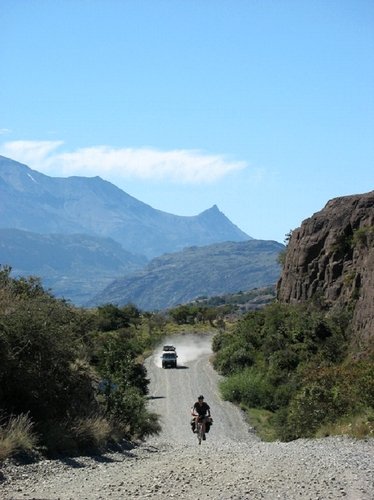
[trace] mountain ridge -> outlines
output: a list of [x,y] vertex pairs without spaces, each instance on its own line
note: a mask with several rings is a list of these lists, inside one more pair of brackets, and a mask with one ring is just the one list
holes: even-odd
[[155,258],[142,269],[131,274],[115,280],[100,293],[87,303],[88,307],[108,303],[114,303],[118,305],[124,305],[130,302],[145,310],[161,310],[194,300],[198,297],[206,295],[210,296],[267,286],[276,283],[280,274],[280,266],[278,262],[278,256],[285,246],[275,241],[253,240],[242,242],[229,242],[219,243],[202,247],[190,247],[173,254],[165,254]]
[[0,156],[0,228],[13,228],[40,233],[83,233],[104,237],[110,237],[119,242],[128,251],[145,255],[149,258],[168,252],[178,251],[190,245],[206,245],[222,241],[244,241],[252,238],[235,225],[214,205],[200,214],[192,216],[178,216],[156,209],[138,200],[116,186],[98,176],[89,178],[76,176],[64,178],[58,177],[50,177],[6,157]]
[[127,251],[117,242],[110,238],[102,238],[91,235],[81,234],[49,234],[45,235],[17,229],[0,229],[0,264],[12,267],[12,276],[37,276],[41,279],[43,286],[52,291],[54,295],[70,300],[77,305],[82,305],[100,290],[106,287],[116,276],[125,275],[143,267],[148,261],[144,256],[134,255]]

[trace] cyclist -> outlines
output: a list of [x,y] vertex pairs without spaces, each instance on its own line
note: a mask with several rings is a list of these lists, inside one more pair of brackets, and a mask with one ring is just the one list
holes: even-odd
[[194,419],[194,429],[197,429],[198,418],[203,419],[203,440],[207,439],[206,438],[205,433],[205,428],[206,424],[211,422],[211,418],[210,407],[204,400],[204,396],[200,395],[197,400],[194,404],[191,410],[191,413]]

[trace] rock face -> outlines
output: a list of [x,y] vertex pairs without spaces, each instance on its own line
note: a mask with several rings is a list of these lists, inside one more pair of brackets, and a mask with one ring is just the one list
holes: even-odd
[[286,253],[283,271],[277,286],[277,297],[280,302],[296,303],[314,299],[323,300],[329,307],[354,308],[352,327],[357,348],[367,348],[374,339],[374,191],[365,194],[342,197],[330,200],[322,210],[302,222],[301,227],[294,230],[291,235]]

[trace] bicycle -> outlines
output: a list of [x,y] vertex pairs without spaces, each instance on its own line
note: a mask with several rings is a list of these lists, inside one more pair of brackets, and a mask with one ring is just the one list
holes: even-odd
[[204,425],[205,417],[203,416],[199,416],[197,421],[196,430],[197,437],[198,441],[198,444],[201,445],[201,441],[204,440],[205,436],[204,429]]

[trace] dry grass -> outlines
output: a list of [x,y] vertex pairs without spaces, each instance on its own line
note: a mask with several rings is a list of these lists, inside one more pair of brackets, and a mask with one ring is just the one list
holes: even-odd
[[72,427],[72,432],[77,442],[81,446],[91,448],[102,448],[107,444],[112,432],[112,426],[108,420],[103,417],[98,415],[94,415],[83,419],[76,420]]
[[38,440],[36,435],[33,431],[33,424],[28,414],[22,414],[17,416],[13,416],[8,419],[2,418],[0,425],[0,462],[10,457],[19,452],[27,452],[31,451],[36,447]]
[[334,424],[327,424],[321,427],[321,428],[317,433],[317,437],[331,436],[336,435],[346,435],[357,439],[361,439],[369,437],[374,437],[374,414],[371,410],[363,413],[346,420],[342,419]]
[[92,415],[87,417],[61,421],[50,421],[45,424],[42,430],[43,436],[43,443],[45,448],[45,452],[48,456],[65,455],[75,456],[87,452],[95,452],[105,448],[112,437],[113,431],[111,422],[99,415]]

